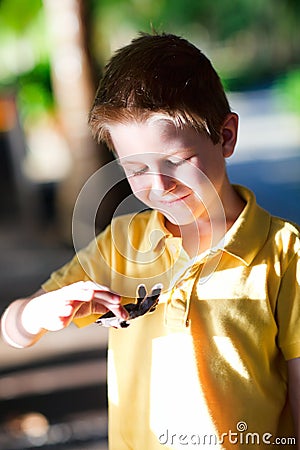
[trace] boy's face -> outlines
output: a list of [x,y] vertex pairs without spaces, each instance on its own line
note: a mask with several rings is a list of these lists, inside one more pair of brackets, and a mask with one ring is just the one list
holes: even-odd
[[124,169],[132,190],[136,197],[151,208],[161,211],[169,221],[176,225],[186,225],[200,219],[210,220],[214,202],[222,200],[226,177],[225,162],[221,143],[214,145],[207,135],[198,133],[190,128],[178,129],[170,122],[166,120],[156,120],[141,123],[117,124],[110,126],[110,134],[121,165]]

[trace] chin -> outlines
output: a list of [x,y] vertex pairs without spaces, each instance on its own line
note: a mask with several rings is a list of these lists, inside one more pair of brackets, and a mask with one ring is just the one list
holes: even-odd
[[160,210],[161,213],[165,216],[168,221],[174,225],[179,226],[184,226],[194,224],[196,224],[197,220],[196,216],[195,216],[191,214],[181,214],[175,215],[177,214],[171,214],[171,213],[164,210]]
[[159,209],[170,222],[175,225],[180,226],[196,224],[198,219],[202,217],[207,216],[207,211],[204,205],[201,203],[197,205],[191,205],[191,206],[187,204],[169,208],[168,207],[164,208],[160,207],[155,209]]

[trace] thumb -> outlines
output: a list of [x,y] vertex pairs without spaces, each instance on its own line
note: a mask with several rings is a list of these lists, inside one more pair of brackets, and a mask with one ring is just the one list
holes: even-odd
[[89,302],[93,299],[94,295],[94,291],[92,283],[79,282],[66,286],[62,287],[60,292],[64,294],[66,300],[68,300],[72,302]]

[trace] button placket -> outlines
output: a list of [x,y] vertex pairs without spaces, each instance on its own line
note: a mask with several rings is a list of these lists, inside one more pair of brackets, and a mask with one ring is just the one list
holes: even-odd
[[220,248],[214,247],[209,250],[197,258],[193,260],[193,264],[189,265],[178,277],[177,281],[174,283],[169,300],[166,305],[165,314],[165,324],[168,326],[184,328],[189,326],[189,322],[188,318],[190,306],[190,302],[193,288],[198,277],[195,274],[200,273],[204,270],[203,277],[204,281],[213,271],[215,258],[220,252]]
[[193,277],[199,269],[199,265],[193,266],[187,269],[177,282],[172,289],[170,297],[166,305],[165,314],[165,324],[168,326],[184,328],[189,326],[188,314],[189,314],[191,294],[195,283],[196,277]]

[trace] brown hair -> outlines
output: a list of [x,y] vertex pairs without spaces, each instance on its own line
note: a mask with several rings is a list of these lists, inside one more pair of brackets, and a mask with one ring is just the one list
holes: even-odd
[[190,126],[201,132],[206,131],[215,144],[219,141],[221,127],[227,115],[231,110],[219,77],[208,58],[196,47],[183,38],[169,34],[157,34],[151,35],[143,33],[128,45],[118,50],[106,66],[103,77],[99,84],[94,103],[89,116],[89,121],[93,134],[98,141],[104,141],[109,147],[113,147],[109,132],[109,124],[118,123],[125,123],[129,121],[144,121],[157,113],[166,115],[177,127]]

